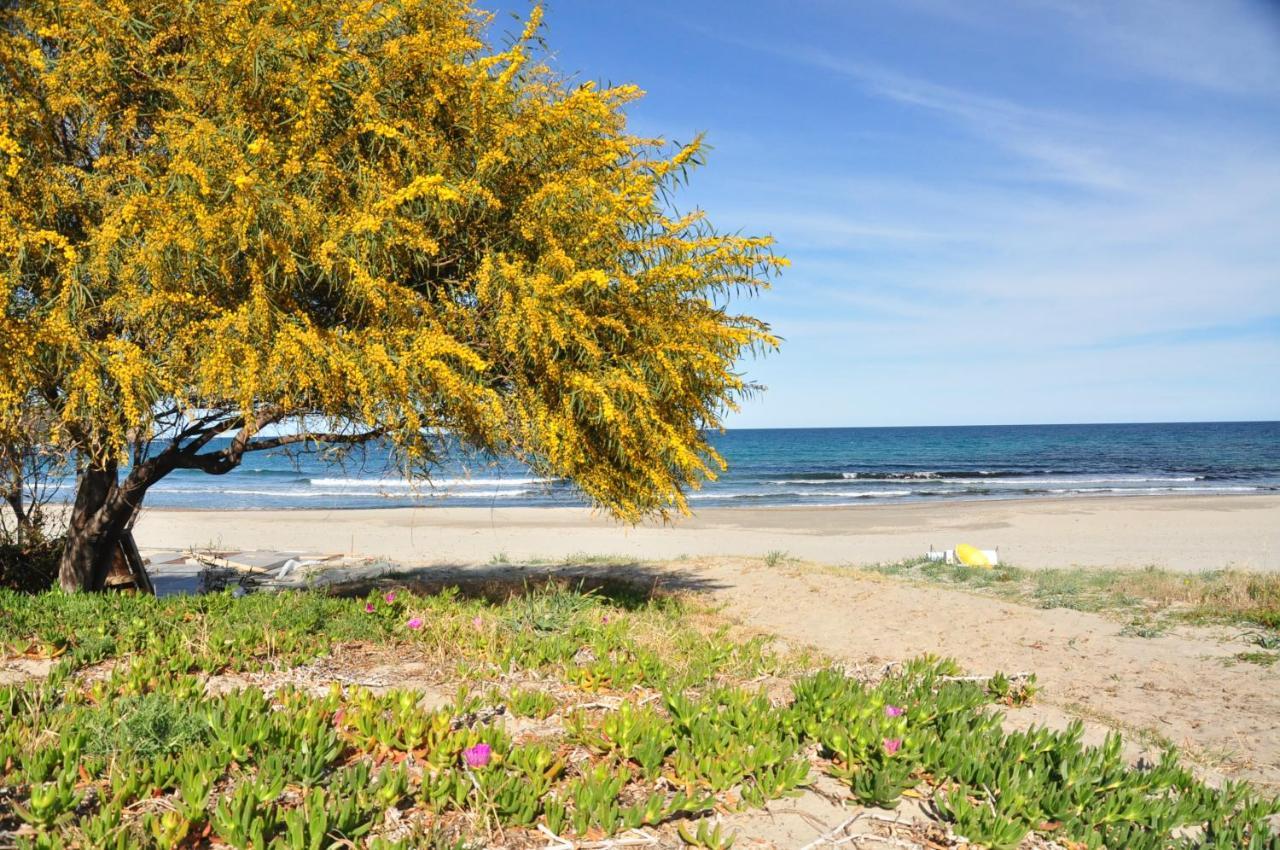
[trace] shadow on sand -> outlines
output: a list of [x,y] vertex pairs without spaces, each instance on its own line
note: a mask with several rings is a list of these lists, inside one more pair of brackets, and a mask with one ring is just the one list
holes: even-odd
[[549,587],[565,588],[598,595],[621,607],[635,608],[654,600],[680,593],[713,591],[723,586],[694,571],[635,562],[610,562],[606,564],[575,563],[543,564],[436,565],[398,569],[377,577],[331,582],[327,589],[330,594],[346,597],[363,596],[375,589],[403,588],[419,594],[432,595],[454,587],[461,597],[497,603],[543,591]]

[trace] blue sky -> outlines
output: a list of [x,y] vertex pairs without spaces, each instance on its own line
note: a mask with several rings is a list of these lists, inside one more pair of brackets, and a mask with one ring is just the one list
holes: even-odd
[[704,130],[714,150],[680,203],[704,207],[720,229],[773,234],[794,264],[771,292],[748,306],[786,340],[779,354],[743,366],[770,389],[728,422],[733,427],[1280,419],[1280,5],[1260,0],[1024,0],[1002,4],[983,0],[813,0],[721,2],[549,0],[545,36],[558,68],[584,79],[640,85],[649,94],[629,112],[635,130],[680,141]]

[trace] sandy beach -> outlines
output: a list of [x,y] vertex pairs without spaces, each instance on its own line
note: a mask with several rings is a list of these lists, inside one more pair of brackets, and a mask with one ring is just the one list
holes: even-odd
[[1164,496],[924,503],[828,508],[710,509],[670,526],[625,527],[580,508],[396,508],[369,510],[216,511],[146,510],[135,533],[142,548],[231,547],[379,557],[407,564],[470,564],[504,560],[557,559],[576,554],[609,555],[648,561],[710,556],[761,555],[773,552],[827,564],[862,564],[900,560],[965,542],[999,550],[1003,560],[1025,568],[1154,566],[1187,571],[1228,567],[1280,572],[1280,496]]

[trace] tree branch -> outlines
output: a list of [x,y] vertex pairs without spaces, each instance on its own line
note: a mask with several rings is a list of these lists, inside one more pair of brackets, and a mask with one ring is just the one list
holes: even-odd
[[[178,446],[184,441],[205,431],[211,423],[226,420],[232,415],[226,411],[222,410],[215,412],[209,412],[194,419],[184,427],[171,434],[169,441],[173,446]],[[157,436],[162,436],[179,427],[179,423],[185,418],[183,412],[177,408],[172,408],[156,416],[156,421],[165,423],[164,427]]]
[[385,429],[375,429],[357,434],[333,433],[316,434],[311,432],[280,436],[254,441],[247,438],[241,442],[239,437],[245,433],[244,429],[229,448],[214,453],[185,455],[180,459],[176,468],[198,469],[209,474],[220,475],[227,473],[239,465],[245,453],[272,449],[303,443],[340,443],[354,445],[365,443],[384,435]]
[[[244,419],[240,416],[234,416],[228,419],[226,413],[203,418],[179,434],[174,440],[174,446],[182,454],[193,455],[215,438],[220,434],[233,429],[240,429],[244,427]],[[182,445],[181,441],[190,437],[196,438],[192,442]]]

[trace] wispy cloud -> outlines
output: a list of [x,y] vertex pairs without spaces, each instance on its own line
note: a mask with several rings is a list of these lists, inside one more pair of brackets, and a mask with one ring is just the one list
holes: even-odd
[[1133,334],[1098,341],[1084,347],[1095,350],[1110,350],[1139,347],[1180,346],[1192,343],[1207,343],[1259,339],[1280,341],[1280,315],[1265,315],[1249,320],[1227,324],[1200,325]]
[[1091,61],[1083,71],[1119,79],[1136,71],[1155,79],[1229,95],[1280,97],[1280,7],[1271,0],[1039,0],[1028,0],[1012,5],[1002,0],[971,0],[962,4],[946,0],[897,0],[917,14],[954,27],[1001,36],[1016,36],[1029,31],[1059,31],[1063,41],[1080,46]]
[[1072,25],[1077,36],[1102,48],[1113,62],[1170,80],[1225,93],[1280,97],[1280,7],[1269,0],[1126,0],[1038,0],[1037,4],[1059,15],[1060,19]]
[[1127,175],[1113,163],[1108,162],[1105,153],[1084,139],[1103,135],[1105,131],[1098,124],[1071,113],[1032,107],[1006,99],[951,87],[875,65],[850,61],[818,48],[800,47],[785,51],[785,55],[816,67],[846,75],[862,84],[869,92],[906,104],[938,112],[957,120],[973,132],[1008,151],[1040,165],[1043,178],[1075,183],[1094,188],[1117,189],[1127,186]]
[[850,78],[867,93],[946,115],[985,140],[1038,166],[1036,178],[1060,181],[1096,189],[1122,189],[1128,186],[1128,176],[1118,164],[1108,161],[1103,148],[1092,140],[1115,136],[1117,128],[1070,112],[1034,107],[1005,98],[945,85],[870,62],[854,60],[813,45],[785,44],[742,38],[723,32],[706,31],[707,35],[732,44]]

